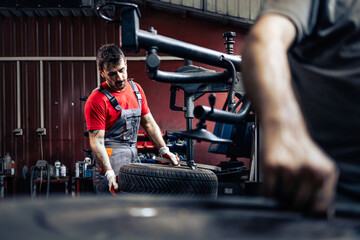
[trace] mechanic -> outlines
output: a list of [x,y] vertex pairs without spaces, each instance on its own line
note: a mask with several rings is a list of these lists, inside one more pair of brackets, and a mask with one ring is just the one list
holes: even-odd
[[143,90],[139,84],[128,78],[127,69],[127,62],[123,53],[119,47],[113,44],[108,44],[103,46],[98,50],[97,59],[98,71],[105,80],[100,86],[91,93],[85,105],[85,115],[91,148],[94,154],[95,162],[93,177],[93,183],[95,190],[98,194],[108,193],[118,189],[118,185],[116,179],[122,165],[132,162],[140,162],[137,153],[136,144],[139,125],[142,126],[162,157],[170,159],[174,165],[178,165],[178,159],[174,154],[170,152],[164,141],[160,130],[151,113]]
[[245,87],[259,116],[262,142],[261,157],[263,172],[263,182],[265,194],[276,198],[287,206],[295,209],[322,214],[331,213],[333,198],[344,200],[359,201],[360,197],[360,16],[360,0],[291,0],[270,0],[265,2],[258,19],[249,34],[242,54],[243,60],[242,66]]

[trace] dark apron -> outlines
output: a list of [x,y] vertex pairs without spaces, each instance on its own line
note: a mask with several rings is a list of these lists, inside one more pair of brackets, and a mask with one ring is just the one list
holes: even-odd
[[[137,109],[131,109],[125,110],[120,106],[115,97],[111,95],[108,91],[101,86],[95,90],[100,91],[105,94],[110,101],[112,105],[116,110],[121,111],[121,115],[117,121],[109,130],[105,135],[104,139],[105,141],[105,146],[110,159],[111,166],[115,173],[115,175],[119,175],[120,167],[125,164],[128,163],[140,162],[136,147],[137,135],[139,128],[141,117],[141,103],[142,99],[137,87],[133,81],[129,79],[129,82],[137,98],[139,106]],[[100,171],[100,167],[96,161],[94,161],[95,163],[93,171],[93,183],[96,194],[109,193],[108,181],[104,171]]]

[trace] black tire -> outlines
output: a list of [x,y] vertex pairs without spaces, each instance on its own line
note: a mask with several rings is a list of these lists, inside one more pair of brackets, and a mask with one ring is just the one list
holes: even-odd
[[149,194],[154,195],[177,196],[195,197],[216,199],[218,190],[218,183],[217,176],[212,171],[204,169],[199,169],[193,170],[186,167],[176,167],[167,165],[135,163],[131,163],[122,166],[118,177],[119,189],[122,192],[128,193]]

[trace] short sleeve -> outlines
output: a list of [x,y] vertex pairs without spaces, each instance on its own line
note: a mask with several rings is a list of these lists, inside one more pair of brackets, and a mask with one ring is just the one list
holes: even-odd
[[320,0],[265,0],[262,7],[259,17],[260,17],[266,14],[278,14],[287,17],[295,25],[297,32],[296,43],[300,42],[304,37],[309,35],[312,31],[316,24],[317,16],[319,5]]
[[106,107],[104,102],[102,101],[93,101],[92,99],[88,99],[88,101],[86,102],[84,110],[87,128],[87,130],[105,130],[106,126]]

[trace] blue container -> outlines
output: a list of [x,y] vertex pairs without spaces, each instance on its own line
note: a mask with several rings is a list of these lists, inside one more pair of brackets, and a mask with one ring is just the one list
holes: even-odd
[[[216,123],[214,128],[214,132],[213,132],[217,137],[225,139],[231,139],[231,134],[233,129],[233,125],[232,124]],[[230,144],[218,143],[211,143],[209,148],[208,151],[209,152],[222,154],[226,154],[228,149],[228,145]]]

